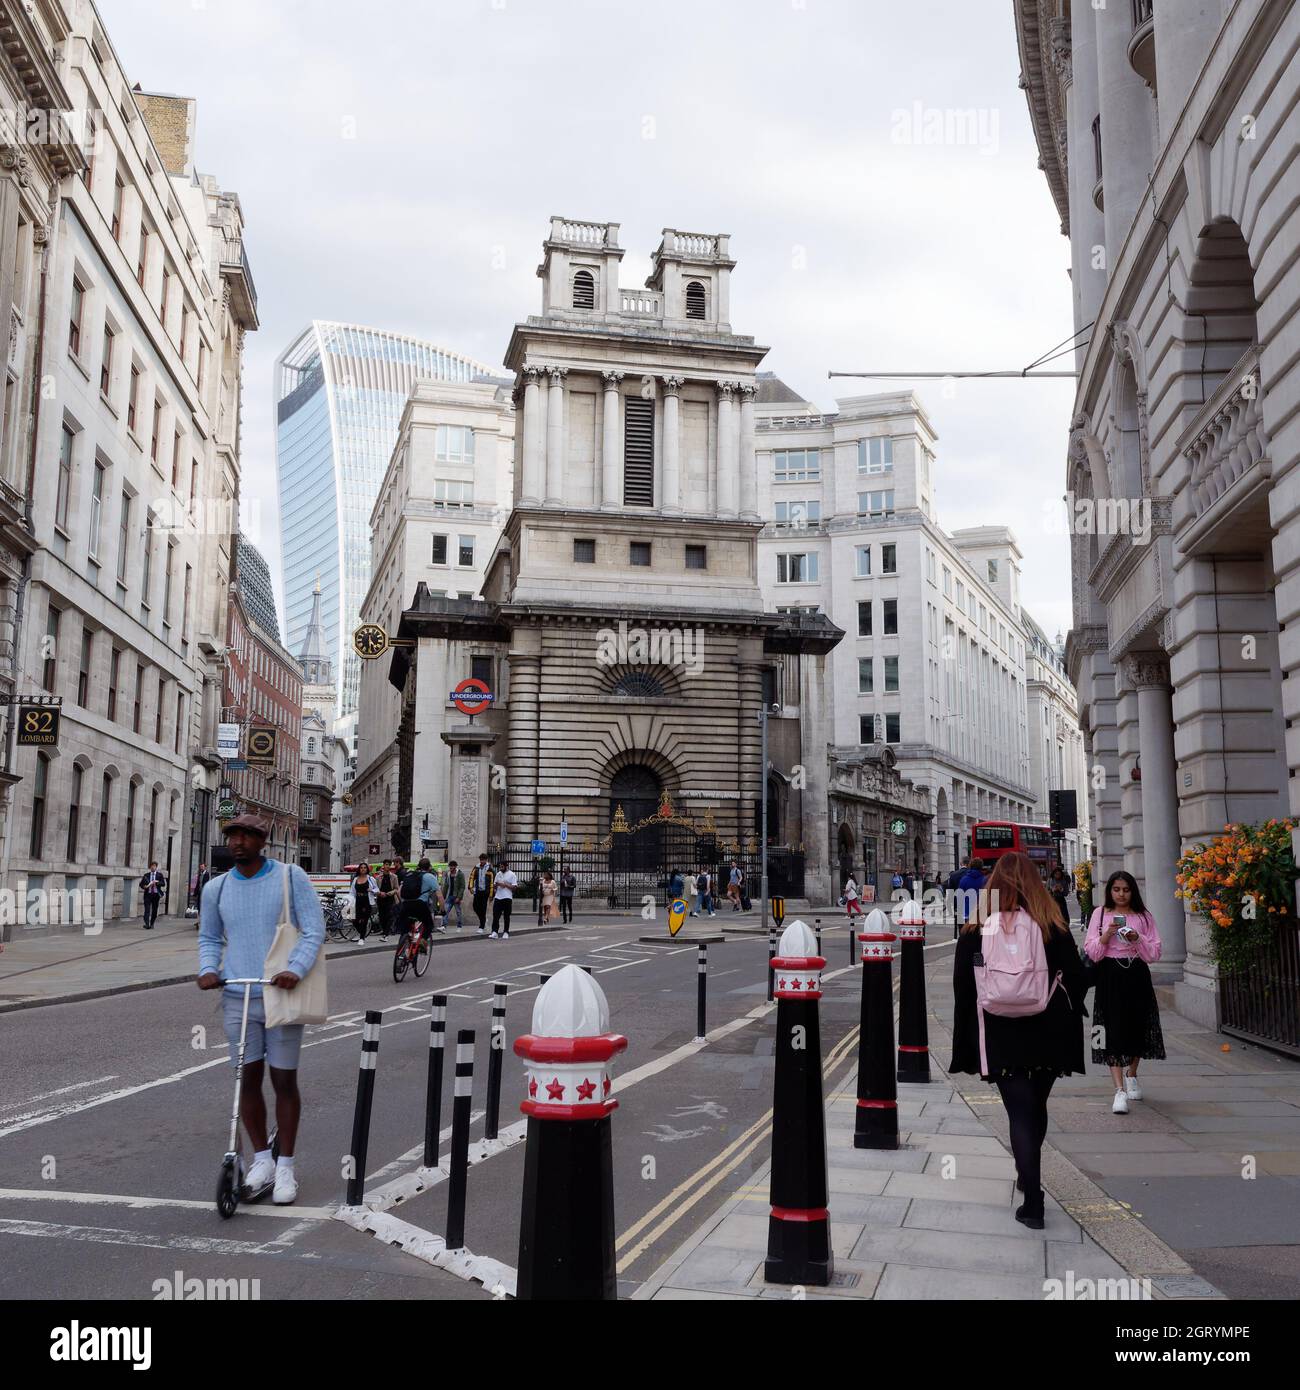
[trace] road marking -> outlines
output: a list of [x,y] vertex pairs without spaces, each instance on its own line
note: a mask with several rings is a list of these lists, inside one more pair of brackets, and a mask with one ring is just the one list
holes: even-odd
[[[0,1106],[0,1109],[11,1109],[18,1105],[27,1105],[48,1100],[72,1091],[118,1079],[116,1074],[76,1083]],[[34,1109],[6,1117],[9,1121],[14,1122],[30,1119],[47,1112],[43,1109]]]
[[389,1214],[344,1205],[337,1213],[338,1219],[361,1231],[374,1235],[386,1244],[399,1247],[406,1253],[449,1272],[463,1280],[477,1282],[490,1292],[497,1292],[514,1297],[518,1275],[514,1269],[488,1257],[475,1255],[467,1249],[448,1250],[444,1238],[422,1230]]
[[[57,1190],[37,1189],[0,1189],[0,1200],[25,1201],[52,1201],[91,1205],[121,1206],[128,1209],[173,1208],[213,1211],[216,1207],[213,1201]],[[334,1213],[334,1208],[240,1204],[240,1214],[281,1219],[330,1220]]]
[[[26,1236],[169,1250],[185,1250],[201,1254],[248,1255],[275,1253],[261,1243],[232,1240],[214,1237],[201,1237],[174,1235],[164,1238],[127,1230],[7,1219],[0,1219],[0,1235]],[[323,1257],[305,1251],[299,1258],[318,1260]]]

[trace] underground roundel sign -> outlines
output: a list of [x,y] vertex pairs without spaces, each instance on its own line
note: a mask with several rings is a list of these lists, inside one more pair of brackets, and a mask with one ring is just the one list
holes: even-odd
[[472,678],[461,681],[452,691],[450,698],[455,707],[464,714],[472,716],[485,712],[493,702],[494,696],[485,682]]

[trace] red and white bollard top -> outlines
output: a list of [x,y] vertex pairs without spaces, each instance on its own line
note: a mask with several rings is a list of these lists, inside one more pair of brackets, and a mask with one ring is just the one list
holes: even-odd
[[589,974],[571,963],[552,976],[539,991],[533,1010],[532,1032],[515,1040],[514,1051],[526,1063],[526,1097],[520,1108],[525,1115],[542,1119],[579,1120],[603,1118],[618,1106],[610,1096],[612,1084],[608,1067],[611,1058],[628,1047],[627,1038],[609,1032],[609,1011],[605,993]]
[[864,931],[857,936],[861,946],[861,957],[864,964],[869,960],[892,960],[893,944],[897,936],[889,930],[889,921],[885,913],[879,908],[874,908],[867,916],[864,923]]
[[913,899],[905,902],[896,910],[895,922],[898,927],[898,937],[905,942],[911,940],[924,940],[926,923],[921,905]]
[[774,971],[773,992],[774,999],[821,999],[821,972],[825,965],[825,958],[817,953],[815,933],[801,919],[792,922],[784,929],[772,965]]

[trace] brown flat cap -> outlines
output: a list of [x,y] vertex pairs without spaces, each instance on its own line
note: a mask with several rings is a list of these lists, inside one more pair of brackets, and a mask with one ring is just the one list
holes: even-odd
[[265,840],[269,835],[269,827],[265,820],[252,813],[244,813],[226,823],[222,828],[223,835],[227,835],[233,831],[238,830],[258,835]]

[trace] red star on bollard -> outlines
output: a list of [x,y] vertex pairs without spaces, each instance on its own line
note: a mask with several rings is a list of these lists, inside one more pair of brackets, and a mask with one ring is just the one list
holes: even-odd
[[783,977],[779,982],[778,987],[782,989],[786,989],[787,983]]
[[791,988],[794,990],[798,990],[802,988],[802,981],[796,978],[791,983]]
[[528,1091],[530,1098],[535,1098],[538,1091],[538,1084],[536,1078],[531,1078],[529,1082]]
[[607,1096],[611,1088],[611,1080],[607,1075],[603,1081],[603,1094]]
[[563,1096],[565,1088],[564,1085],[558,1082],[558,1076],[547,1086],[548,1097],[552,1100],[559,1100]]
[[578,1096],[583,1100],[590,1100],[595,1090],[595,1083],[588,1078],[576,1088]]

